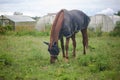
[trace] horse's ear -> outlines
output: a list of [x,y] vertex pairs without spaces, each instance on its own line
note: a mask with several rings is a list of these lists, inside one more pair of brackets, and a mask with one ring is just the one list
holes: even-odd
[[43,42],[47,45],[49,45],[49,43],[47,42]]

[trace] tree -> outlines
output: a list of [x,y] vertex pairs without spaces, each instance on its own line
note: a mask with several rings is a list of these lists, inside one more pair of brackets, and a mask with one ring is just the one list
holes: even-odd
[[117,13],[114,14],[120,16],[120,12],[119,10]]

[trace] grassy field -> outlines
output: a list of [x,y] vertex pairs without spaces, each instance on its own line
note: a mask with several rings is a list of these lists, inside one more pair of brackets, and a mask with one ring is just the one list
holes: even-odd
[[49,59],[49,54],[47,50],[47,47],[44,43],[43,45],[43,41],[49,41],[49,36],[34,36],[26,35],[22,36],[10,35],[0,35],[0,80],[120,80],[120,37],[111,37],[107,36],[106,38],[105,36],[99,37],[90,37],[89,40],[89,48],[87,51],[87,55],[83,55],[82,53],[83,49],[82,44],[82,39],[78,34],[77,37],[77,55],[75,59],[73,58],[72,57],[72,44],[70,41],[69,54],[69,61],[67,64],[62,57],[62,51],[58,57],[60,61],[54,64],[50,64]]

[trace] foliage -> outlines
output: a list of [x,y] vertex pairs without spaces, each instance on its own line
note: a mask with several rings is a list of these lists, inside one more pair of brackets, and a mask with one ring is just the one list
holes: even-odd
[[8,32],[9,31],[13,30],[13,26],[9,25],[5,26],[5,28]]
[[9,25],[5,26],[0,26],[0,34],[4,34],[8,31],[9,31],[13,30],[13,26]]
[[1,27],[0,25],[0,34],[5,34],[6,31],[5,27]]
[[110,36],[119,36],[120,38],[120,21],[116,22],[116,24],[114,29],[111,33],[110,31]]
[[116,15],[120,16],[120,11],[119,11],[114,15]]

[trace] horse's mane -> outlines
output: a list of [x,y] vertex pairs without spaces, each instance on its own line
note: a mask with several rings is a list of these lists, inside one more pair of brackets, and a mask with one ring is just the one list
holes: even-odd
[[64,10],[62,8],[62,10],[58,12],[56,16],[52,26],[51,29],[50,42],[50,48],[51,48],[54,42],[58,43],[58,40],[59,34],[62,24],[64,17]]

